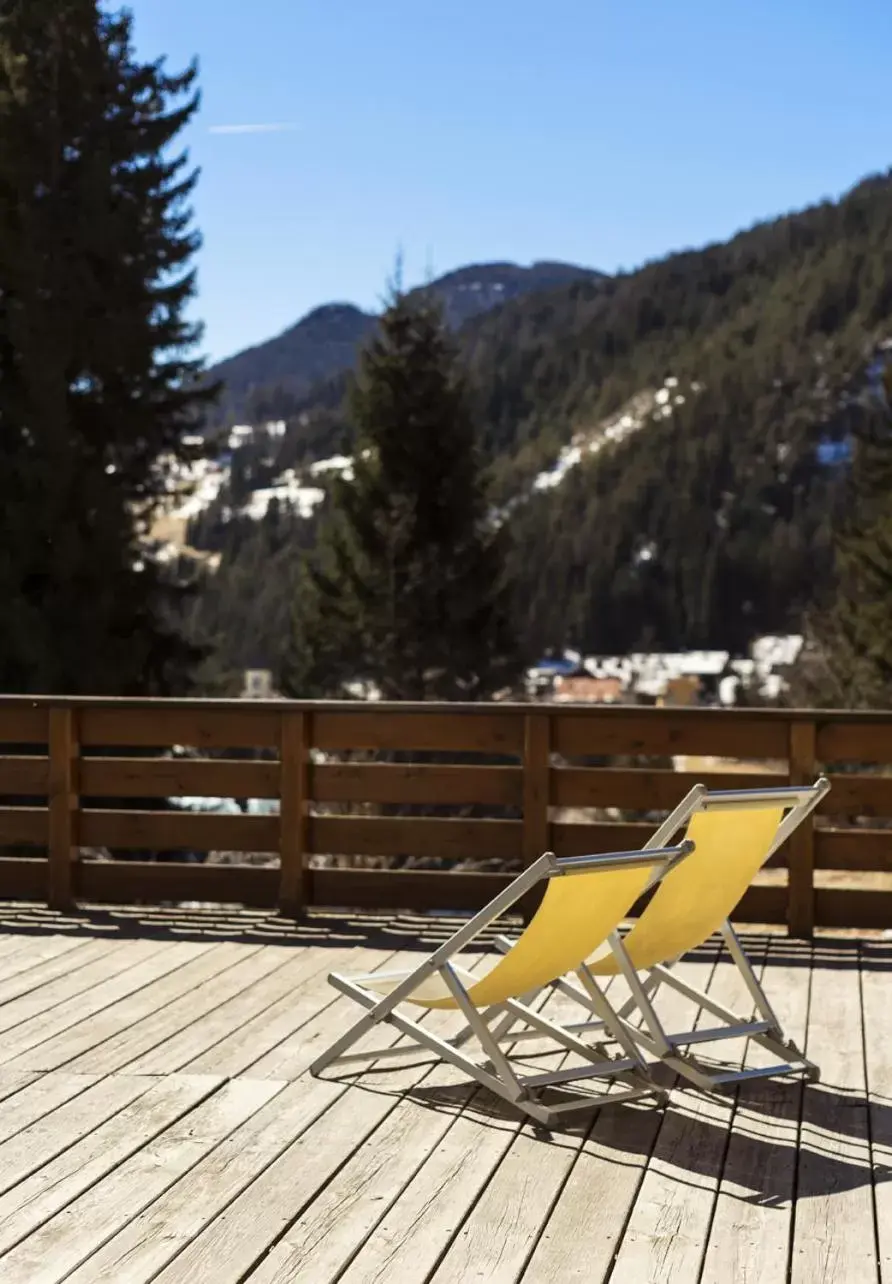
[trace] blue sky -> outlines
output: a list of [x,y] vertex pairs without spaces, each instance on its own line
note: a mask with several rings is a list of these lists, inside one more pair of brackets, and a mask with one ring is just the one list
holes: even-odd
[[892,167],[892,3],[874,0],[505,0],[131,0],[139,55],[166,54],[173,69],[199,56],[204,106],[186,141],[203,174],[195,210],[205,241],[199,267],[207,352],[215,359],[277,333],[319,303],[346,300],[375,307],[401,247],[409,283],[471,261],[553,258],[614,270],[726,236],[764,217],[837,195],[865,174]]

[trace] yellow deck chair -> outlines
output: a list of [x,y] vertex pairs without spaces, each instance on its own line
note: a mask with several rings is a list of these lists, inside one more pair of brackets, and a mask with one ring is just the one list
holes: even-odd
[[[693,856],[666,871],[639,919],[625,934],[611,933],[607,950],[575,972],[581,985],[564,978],[557,985],[592,1011],[595,1019],[567,1027],[578,1037],[605,1029],[598,1013],[601,991],[598,979],[622,975],[631,989],[631,998],[616,1014],[628,1038],[698,1086],[711,1091],[749,1078],[801,1073],[816,1081],[820,1071],[792,1041],[785,1039],[779,1022],[729,919],[757,872],[828,793],[830,783],[822,777],[812,787],[712,792],[697,785],[650,841],[664,845],[686,824],[686,837],[696,845]],[[708,994],[682,980],[671,969],[683,955],[705,943],[715,932],[720,932],[731,958],[741,973],[754,1004],[756,1019],[744,1019]],[[771,1065],[744,1070],[706,1064],[690,1052],[690,1046],[749,1036],[780,1059]],[[659,1018],[655,996],[662,985],[672,986],[720,1021],[722,1025],[668,1032]]]
[[[334,973],[328,978],[339,991],[355,1000],[367,1010],[310,1068],[313,1074],[345,1061],[378,1060],[423,1047],[454,1065],[540,1123],[551,1124],[573,1110],[652,1095],[664,1100],[665,1091],[651,1079],[646,1060],[600,990],[591,998],[603,1030],[623,1050],[613,1057],[577,1038],[558,1021],[530,1007],[526,999],[566,974],[576,972],[614,933],[646,886],[693,852],[692,841],[673,847],[559,859],[547,852],[415,968],[393,973],[376,973],[350,977]],[[542,880],[548,883],[537,913],[511,948],[479,977],[462,965],[460,952]],[[515,1040],[504,1032],[520,1020],[526,1034],[553,1041],[555,1050],[576,1053],[588,1064],[545,1073],[528,1074],[502,1045]],[[465,1020],[456,1037],[445,1040],[401,1009],[455,1009]],[[359,1053],[347,1050],[382,1021],[391,1023],[413,1042],[402,1047]],[[600,1094],[572,1089],[569,1084],[599,1077],[611,1081]],[[475,1040],[485,1060],[473,1059],[464,1048]],[[546,1094],[559,1099],[551,1104],[542,1099]]]

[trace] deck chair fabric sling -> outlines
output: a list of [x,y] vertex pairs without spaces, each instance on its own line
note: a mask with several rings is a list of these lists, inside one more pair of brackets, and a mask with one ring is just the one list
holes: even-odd
[[[592,1000],[603,1028],[621,1051],[612,1057],[574,1037],[560,1022],[531,1008],[526,1000],[563,975],[574,972],[608,940],[650,881],[693,852],[690,840],[674,847],[559,859],[551,853],[544,854],[419,965],[411,970],[350,977],[333,973],[328,980],[367,1010],[310,1068],[313,1075],[343,1061],[375,1060],[421,1046],[456,1066],[537,1121],[546,1125],[577,1109],[649,1096],[665,1098],[665,1090],[652,1080],[645,1060],[601,991]],[[501,915],[508,911],[541,880],[547,884],[538,910],[514,945],[480,977],[463,968],[459,954]],[[552,1041],[555,1050],[577,1054],[587,1064],[545,1073],[529,1074],[501,1047],[508,1040],[504,1030],[521,1022],[526,1033]],[[348,1049],[381,1022],[390,1022],[414,1044],[381,1052],[349,1053]],[[441,1038],[402,1009],[454,1009],[466,1022],[454,1039]],[[595,1078],[608,1079],[607,1091],[597,1095],[568,1085]],[[472,1059],[465,1047],[476,1040],[484,1060]],[[544,1093],[560,1098],[552,1105],[543,1100]]]
[[[764,790],[712,791],[697,785],[650,841],[666,842],[686,823],[686,837],[695,844],[691,857],[665,873],[637,922],[623,935],[611,933],[607,950],[577,971],[582,987],[563,979],[558,986],[593,1011],[594,1020],[569,1027],[578,1035],[602,1028],[592,996],[600,990],[599,979],[623,975],[632,995],[616,1014],[628,1038],[701,1088],[713,1089],[757,1077],[800,1073],[817,1080],[820,1071],[791,1040],[787,1040],[729,918],[758,871],[819,803],[831,786],[823,777],[810,787],[784,787]],[[702,944],[719,931],[756,1007],[756,1019],[744,1019],[708,994],[680,979],[672,968],[682,956]],[[709,1065],[688,1051],[692,1046],[748,1036],[779,1059],[769,1066],[741,1070]],[[669,1033],[660,1020],[656,998],[663,984],[674,988],[721,1021],[721,1025]]]

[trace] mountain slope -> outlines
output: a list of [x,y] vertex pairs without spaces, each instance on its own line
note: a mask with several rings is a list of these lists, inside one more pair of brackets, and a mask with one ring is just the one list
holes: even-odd
[[[844,503],[846,464],[859,431],[876,411],[876,373],[892,352],[892,178],[882,175],[859,184],[841,200],[756,226],[721,245],[675,255],[622,277],[573,281],[470,317],[457,331],[494,486],[493,501],[508,517],[513,538],[519,630],[530,649],[570,644],[588,652],[695,646],[742,650],[754,633],[793,630],[830,583],[833,527]],[[269,470],[350,449],[350,424],[342,405],[343,379],[336,375],[312,390],[288,425]],[[279,566],[289,559],[288,540],[278,537]],[[244,538],[261,542],[268,536],[257,527]],[[234,549],[222,572],[240,560]]]
[[[225,389],[213,422],[228,425],[240,419],[288,418],[314,385],[353,368],[358,349],[374,329],[376,317],[350,304],[334,303],[315,309],[281,334],[218,363],[207,373],[210,380],[221,380]],[[432,281],[428,287],[442,302],[447,323],[454,328],[513,299],[581,280],[598,281],[606,278],[593,270],[555,262],[538,262],[526,267],[506,262],[466,266]]]

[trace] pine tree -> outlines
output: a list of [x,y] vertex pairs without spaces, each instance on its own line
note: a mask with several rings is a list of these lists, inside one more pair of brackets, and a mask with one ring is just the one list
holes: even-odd
[[363,354],[350,401],[356,432],[353,477],[337,482],[309,575],[296,606],[295,636],[282,679],[288,695],[341,691],[345,680],[373,682],[387,699],[478,699],[490,694],[515,677],[517,660],[504,580],[502,539],[489,513],[466,390],[440,309],[430,294],[408,296],[396,286],[376,334]]
[[189,356],[200,332],[184,315],[196,285],[190,263],[198,244],[187,203],[195,181],[186,157],[169,150],[197,107],[196,68],[169,76],[162,62],[140,63],[132,51],[130,14],[110,14],[94,0],[16,0],[0,16],[0,597],[4,604],[4,627],[0,635],[0,689],[21,691],[162,692],[181,688],[198,653],[178,633],[178,589],[151,558],[142,540],[171,468],[188,459],[181,437],[214,390],[198,388],[201,364]]
[[883,390],[858,423],[850,481],[848,511],[837,533],[835,592],[828,609],[815,613],[808,630],[814,658],[810,675],[805,678],[804,695],[817,704],[861,708],[892,707],[892,367],[886,367]]

